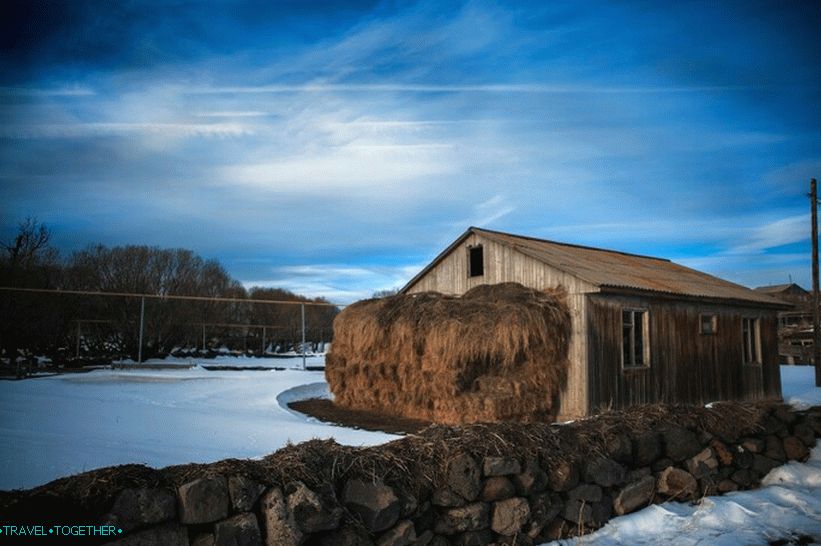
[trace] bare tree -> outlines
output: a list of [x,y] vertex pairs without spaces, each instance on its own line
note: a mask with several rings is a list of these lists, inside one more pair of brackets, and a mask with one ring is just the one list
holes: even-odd
[[[59,301],[39,295],[4,292],[0,296],[0,313],[4,319],[0,321],[0,342],[10,363],[15,366],[18,376],[26,374],[19,361],[19,349],[42,350],[47,346],[57,343],[64,329],[64,316],[59,307]],[[50,244],[50,232],[45,225],[30,217],[18,224],[18,231],[11,239],[0,244],[0,285],[21,288],[51,288],[57,282],[60,272],[57,252]]]
[[255,304],[250,307],[252,315],[250,319],[252,323],[265,325],[271,328],[270,341],[287,346],[295,346],[301,339],[301,308],[296,303],[306,303],[305,310],[306,333],[309,341],[328,341],[331,335],[333,319],[340,310],[336,307],[328,305],[328,301],[323,298],[308,298],[280,288],[274,288],[252,287],[249,292],[249,299],[294,302],[294,305],[282,304],[283,305]]
[[[145,246],[131,246],[110,248],[99,245],[76,253],[69,259],[68,278],[73,289],[156,295],[194,295],[210,297],[237,297],[237,288],[242,289],[217,262],[204,260],[188,249],[163,249]],[[222,304],[150,298],[145,301],[145,349],[148,356],[165,353],[177,346],[189,343],[196,338],[198,322],[227,322],[225,314],[233,311]],[[107,298],[90,299],[84,313],[112,321],[116,331],[120,332],[119,341],[120,348],[131,355],[136,355],[138,340],[138,325],[140,302],[138,298]],[[110,339],[99,339],[100,344],[110,343]],[[245,297],[243,289],[239,297]]]
[[397,287],[393,287],[395,288],[379,290],[373,293],[372,298],[380,298],[392,296],[399,294],[400,288]]

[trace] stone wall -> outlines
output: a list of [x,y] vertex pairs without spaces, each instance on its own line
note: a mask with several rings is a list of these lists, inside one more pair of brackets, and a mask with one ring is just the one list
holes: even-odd
[[[703,496],[754,488],[771,469],[790,460],[804,461],[821,433],[821,407],[798,413],[778,404],[750,412],[755,421],[734,427],[712,427],[708,410],[698,419],[676,418],[676,410],[689,417],[692,409],[668,410],[666,420],[644,430],[634,414],[624,417],[622,427],[618,412],[606,420],[552,426],[584,449],[569,455],[569,444],[518,447],[507,441],[493,444],[489,436],[511,434],[512,427],[478,429],[494,447],[491,454],[457,446],[431,475],[407,475],[407,465],[391,455],[409,438],[371,449],[385,465],[400,466],[389,473],[364,464],[354,470],[350,458],[327,470],[330,477],[309,487],[304,481],[287,479],[287,467],[269,482],[240,471],[248,466],[195,467],[177,484],[154,483],[116,490],[97,515],[96,523],[113,525],[123,530],[116,545],[377,545],[381,546],[438,545],[531,544],[591,532],[615,516],[633,512],[651,503],[696,501]],[[5,519],[22,518],[39,497],[49,494],[49,485],[34,492],[16,492],[16,498],[4,502]],[[533,425],[518,425],[517,438],[525,438]],[[461,429],[449,429],[450,438],[457,438]],[[413,457],[425,459],[420,449]],[[466,435],[478,430],[465,428]]]

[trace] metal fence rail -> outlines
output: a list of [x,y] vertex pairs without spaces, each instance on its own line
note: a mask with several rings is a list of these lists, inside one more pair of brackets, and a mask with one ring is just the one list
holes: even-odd
[[[341,309],[345,305],[328,302],[320,302],[201,296],[190,295],[137,293],[96,291],[28,288],[0,286],[0,292],[11,294],[40,294],[58,297],[75,296],[89,298],[122,298],[139,299],[140,304],[137,358],[138,363],[143,362],[143,353],[146,318],[146,300],[201,302],[219,304],[229,304],[279,306],[300,306],[300,348],[303,370],[306,366],[307,331],[306,326],[306,307],[319,307]],[[283,330],[289,327],[275,324],[208,322],[204,321],[193,323],[187,322],[186,325],[197,325],[202,327],[203,350],[206,350],[205,326],[225,328],[262,328],[261,354],[265,351],[266,336],[269,330]],[[94,324],[115,323],[112,319],[89,318],[75,318],[70,321],[77,323],[75,355],[79,357],[82,332],[82,324]],[[320,337],[324,328],[320,328]]]

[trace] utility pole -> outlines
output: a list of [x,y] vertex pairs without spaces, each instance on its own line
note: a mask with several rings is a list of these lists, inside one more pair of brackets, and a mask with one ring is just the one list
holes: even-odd
[[145,297],[141,297],[140,316],[139,334],[138,357],[138,364],[142,363],[142,349],[143,341],[144,325],[145,303]]
[[303,302],[301,305],[301,318],[302,340],[302,344],[301,348],[302,356],[302,370],[307,370],[306,361],[305,347],[306,343],[305,322],[305,306]]
[[818,203],[817,192],[817,183],[815,178],[812,178],[810,195],[812,216],[812,263],[813,285],[813,355],[815,371],[815,383],[816,387],[821,387],[821,341],[819,338],[821,328],[819,328],[819,262],[817,208]]

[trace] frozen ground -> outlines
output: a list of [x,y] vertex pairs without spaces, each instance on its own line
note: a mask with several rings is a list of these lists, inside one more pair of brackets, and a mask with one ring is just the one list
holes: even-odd
[[279,404],[301,394],[306,396],[328,395],[323,373],[293,370],[275,371],[208,371],[201,368],[175,370],[101,370],[18,381],[0,381],[0,489],[32,487],[63,476],[100,467],[125,463],[143,463],[156,467],[189,462],[209,462],[227,458],[249,458],[263,456],[283,447],[289,441],[295,443],[314,438],[334,438],[341,443],[353,445],[372,445],[393,439],[391,435],[343,428],[324,424],[284,408]]
[[[110,465],[136,462],[158,467],[174,464],[263,456],[291,442],[330,437],[349,445],[370,445],[388,441],[396,436],[324,425],[284,407],[289,401],[328,394],[323,373],[295,370],[273,371],[216,371],[184,367],[167,370],[102,370],[19,381],[0,381],[0,489],[31,487],[65,475]],[[807,464],[791,463],[772,472],[765,480],[766,487],[759,490],[706,498],[698,505],[671,503],[647,508],[634,514],[614,519],[600,531],[584,538],[584,544],[598,545],[666,543],[692,545],[768,544],[769,540],[804,535],[821,538],[821,448],[816,448]],[[821,389],[815,389],[812,367],[782,367],[783,397],[797,407],[821,403]],[[266,359],[222,357],[201,362],[207,365],[299,367],[302,359]],[[177,364],[196,364],[199,360],[176,359]],[[323,364],[320,356],[310,365]]]
[[810,366],[781,366],[782,394],[785,401],[791,405],[798,408],[804,408],[815,405],[821,405],[821,388],[815,388],[814,372],[814,368]]
[[[666,544],[688,546],[712,546],[767,545],[772,541],[780,539],[794,540],[794,544],[808,544],[797,540],[801,537],[812,537],[810,544],[821,544],[821,447],[815,447],[807,463],[791,462],[770,472],[762,482],[762,488],[751,491],[729,493],[723,496],[709,497],[694,505],[673,502],[650,506],[638,512],[613,519],[599,531],[584,537],[583,544],[590,546],[649,545]],[[814,387],[814,368],[807,366],[781,366],[783,398],[797,408],[821,404],[821,388]],[[574,539],[549,544],[567,546],[578,544]]]
[[[303,364],[303,358],[295,353],[289,353],[281,356],[261,358],[248,356],[236,356],[220,355],[213,358],[179,357],[167,357],[163,359],[150,359],[143,362],[143,364],[150,365],[158,364],[167,365],[178,365],[182,367],[195,365],[199,364],[206,367],[215,366],[227,366],[239,368],[254,368],[259,367],[276,368],[301,369]],[[306,355],[305,362],[306,367],[324,366],[324,355]],[[130,360],[114,361],[115,365],[133,365],[136,361]]]
[[[762,482],[763,488],[750,491],[729,493],[722,496],[706,497],[694,505],[673,502],[650,506],[636,513],[614,519],[597,532],[584,537],[583,542],[586,546],[644,545],[709,546],[764,545],[778,539],[793,539],[797,545],[799,537],[813,537],[811,544],[818,544],[821,539],[821,448],[815,447],[809,461],[802,464],[791,462],[770,472]],[[550,545],[574,546],[579,543],[575,540],[562,540]]]

